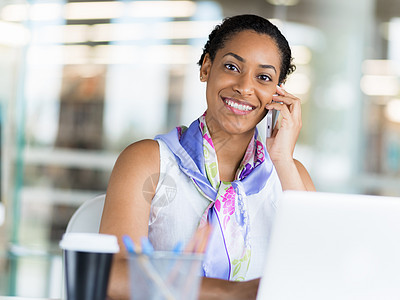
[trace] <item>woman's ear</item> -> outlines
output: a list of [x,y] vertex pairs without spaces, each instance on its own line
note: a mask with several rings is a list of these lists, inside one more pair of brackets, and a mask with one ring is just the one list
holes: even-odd
[[210,74],[210,69],[212,64],[211,59],[208,53],[204,56],[204,57],[202,65],[200,69],[200,81],[205,82],[208,80],[209,72]]

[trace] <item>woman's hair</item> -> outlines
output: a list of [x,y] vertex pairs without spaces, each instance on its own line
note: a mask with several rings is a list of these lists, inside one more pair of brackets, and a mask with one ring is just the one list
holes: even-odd
[[208,40],[203,49],[203,52],[198,63],[201,67],[205,56],[208,53],[212,62],[213,61],[217,51],[224,47],[225,43],[236,34],[245,30],[251,30],[261,34],[266,34],[274,40],[280,52],[281,60],[279,84],[280,83],[284,82],[289,74],[291,74],[296,68],[292,61],[291,50],[287,40],[282,34],[278,28],[269,21],[262,17],[256,15],[244,14],[246,15],[241,15],[225,18],[221,24],[216,26],[210,34]]

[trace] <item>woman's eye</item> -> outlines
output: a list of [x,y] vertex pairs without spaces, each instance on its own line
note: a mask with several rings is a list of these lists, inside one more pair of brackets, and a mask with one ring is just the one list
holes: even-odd
[[225,66],[228,70],[237,71],[238,71],[237,67],[235,65],[231,64],[225,64]]
[[271,81],[271,78],[267,75],[260,75],[257,77],[263,81]]

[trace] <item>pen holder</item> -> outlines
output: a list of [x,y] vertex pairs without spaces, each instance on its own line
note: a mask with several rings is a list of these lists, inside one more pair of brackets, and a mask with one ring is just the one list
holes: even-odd
[[178,254],[170,252],[156,252],[151,255],[139,254],[130,254],[129,259],[130,286],[131,288],[131,300],[139,300],[144,299],[148,300],[155,299],[177,300],[184,299],[197,299],[201,277],[201,263],[203,258],[203,254],[183,253]]

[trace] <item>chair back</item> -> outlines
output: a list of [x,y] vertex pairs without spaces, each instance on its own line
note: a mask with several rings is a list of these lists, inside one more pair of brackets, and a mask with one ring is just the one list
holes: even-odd
[[98,233],[99,231],[102,214],[104,206],[105,198],[105,194],[102,194],[86,201],[82,204],[79,207],[74,213],[68,223],[66,230],[67,233],[70,232]]

